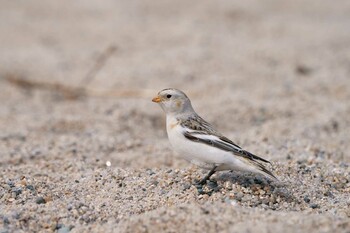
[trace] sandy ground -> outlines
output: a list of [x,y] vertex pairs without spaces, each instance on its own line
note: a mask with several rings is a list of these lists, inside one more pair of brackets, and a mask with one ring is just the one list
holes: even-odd
[[[350,1],[305,0],[193,1],[149,0],[139,1],[2,1],[0,13],[0,232],[188,232],[350,232],[350,26]],[[235,142],[250,151],[272,161],[272,169],[281,182],[272,182],[256,175],[231,172],[219,172],[202,189],[191,185],[206,173],[173,156],[166,136],[164,115],[159,107],[150,101],[157,92],[165,87],[175,87],[184,90],[190,97],[197,112]],[[54,82],[72,88],[88,88],[88,95],[75,99],[69,98],[51,86]],[[10,77],[49,85],[21,85],[17,82],[9,82]],[[107,56],[105,50],[115,46],[116,51]]]

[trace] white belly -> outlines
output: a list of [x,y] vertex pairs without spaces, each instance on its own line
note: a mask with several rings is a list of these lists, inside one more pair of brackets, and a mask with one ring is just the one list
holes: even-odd
[[246,170],[246,166],[243,162],[230,152],[224,151],[214,147],[199,142],[195,142],[188,139],[182,134],[183,130],[181,126],[176,124],[176,119],[167,119],[167,129],[168,137],[174,151],[181,157],[188,161],[193,163],[198,166],[207,169],[211,169],[215,166],[218,166],[217,170]]

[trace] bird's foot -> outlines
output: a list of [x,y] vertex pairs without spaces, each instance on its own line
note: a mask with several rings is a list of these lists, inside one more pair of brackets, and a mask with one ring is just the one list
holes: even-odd
[[212,195],[213,192],[216,192],[221,189],[220,188],[218,185],[216,180],[209,180],[209,179],[204,181],[202,180],[198,182],[194,183],[194,185],[196,188],[198,192],[198,194],[208,194],[209,196]]
[[205,177],[199,181],[195,182],[194,185],[197,186],[202,186],[206,184],[207,182],[207,180],[210,180],[206,177]]

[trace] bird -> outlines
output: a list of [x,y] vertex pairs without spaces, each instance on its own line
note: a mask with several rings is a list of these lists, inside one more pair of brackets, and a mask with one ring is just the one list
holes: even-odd
[[173,88],[167,88],[158,92],[157,96],[152,99],[153,102],[158,103],[166,115],[166,128],[169,141],[173,149],[179,156],[201,168],[210,172],[200,180],[197,184],[204,185],[215,172],[228,170],[235,171],[257,173],[274,180],[278,180],[274,174],[266,168],[265,164],[271,164],[269,161],[243,149],[232,141],[219,132],[210,124],[197,114],[193,108],[190,100],[183,91]]

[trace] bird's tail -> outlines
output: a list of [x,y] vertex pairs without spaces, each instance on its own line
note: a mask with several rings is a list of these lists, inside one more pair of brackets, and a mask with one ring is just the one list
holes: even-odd
[[257,172],[263,175],[268,177],[273,180],[277,180],[278,182],[278,178],[269,170],[261,163],[257,161],[254,161],[252,162],[254,166],[257,170]]
[[[273,180],[277,180],[278,182],[278,178],[269,170],[266,167],[263,163],[252,158],[249,159],[245,158],[243,162],[247,164],[249,167],[249,171],[256,173],[262,174],[263,175]],[[267,161],[265,161],[268,163],[271,163]]]

